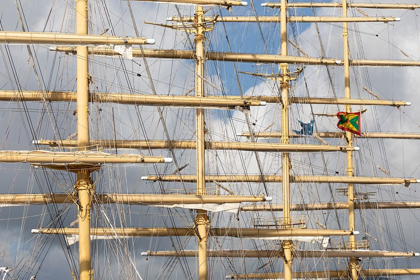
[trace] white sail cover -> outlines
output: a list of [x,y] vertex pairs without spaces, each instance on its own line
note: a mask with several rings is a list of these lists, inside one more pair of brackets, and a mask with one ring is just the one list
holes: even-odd
[[[103,236],[94,235],[90,235],[90,239],[93,240],[107,240],[125,238],[129,238],[127,237],[115,235]],[[79,235],[77,234],[68,234],[70,235],[65,235],[65,238],[68,244],[68,245],[72,245],[78,242],[79,240]]]
[[207,203],[205,204],[169,204],[149,205],[152,206],[171,208],[181,208],[199,210],[204,210],[212,212],[223,212],[221,211],[231,212],[238,215],[240,207],[240,203],[229,203],[217,204]]
[[5,207],[20,206],[24,206],[28,204],[11,204],[3,203],[5,204],[0,204],[0,208]]
[[244,238],[256,239],[273,240],[289,240],[301,242],[305,242],[314,243],[316,242],[321,243],[323,248],[325,249],[328,247],[329,241],[329,237],[321,236],[290,236],[288,237],[241,237]]
[[[318,236],[310,237],[306,237],[308,236],[302,237],[291,236],[289,237],[241,237],[244,238],[256,239],[275,240],[290,240],[302,242],[306,242],[313,243],[317,242],[321,243],[324,249],[327,249],[329,242],[329,237]],[[91,235],[90,238],[92,240],[107,240],[123,238],[129,238],[127,237],[117,235],[101,236],[95,235]],[[73,245],[79,241],[79,235],[77,234],[68,234],[70,235],[65,235],[66,240],[69,245]]]
[[122,57],[127,58],[131,60],[133,59],[132,46],[130,45],[117,45],[113,47],[113,50],[121,55]]

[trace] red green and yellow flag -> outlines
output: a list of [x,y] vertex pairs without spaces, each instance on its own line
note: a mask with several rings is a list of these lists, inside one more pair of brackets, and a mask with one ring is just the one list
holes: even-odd
[[339,122],[337,123],[337,127],[342,130],[350,132],[356,134],[360,136],[361,135],[360,118],[360,112],[354,113],[339,112],[338,111],[337,116],[339,118]]

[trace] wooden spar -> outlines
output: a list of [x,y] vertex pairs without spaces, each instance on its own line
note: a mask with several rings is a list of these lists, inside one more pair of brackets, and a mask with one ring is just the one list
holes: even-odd
[[[90,241],[91,227],[90,223],[91,195],[93,195],[95,190],[93,189],[89,170],[81,170],[77,172],[77,180],[74,187],[78,197],[78,211],[79,255],[79,272],[80,280],[91,280],[93,275],[91,268],[91,247]],[[89,141],[89,85],[88,56],[88,50],[86,46],[79,46],[76,48],[77,52],[77,134],[78,151],[86,153]],[[88,32],[88,11],[87,0],[76,0],[76,5],[75,9],[76,17],[76,33],[80,36],[87,36]],[[46,163],[57,163],[52,156],[53,161],[51,161],[51,155],[45,159],[45,155],[37,151],[28,153],[25,160],[32,159],[44,159]],[[11,159],[18,160],[22,155],[16,152]],[[89,157],[81,155],[88,161],[93,160],[89,153]],[[33,154],[41,154],[36,157],[32,157]],[[73,157],[79,155],[75,154]],[[61,153],[56,155],[60,156]]]
[[[92,200],[92,204],[118,204],[141,205],[157,205],[166,203],[189,204],[220,203],[264,202],[269,200],[267,197],[259,196],[254,197],[250,196],[237,196],[207,195],[203,196],[191,195],[176,195],[142,194],[96,194]],[[74,199],[73,194],[0,194],[0,204],[11,205],[42,205],[50,203],[74,203]],[[364,202],[360,203],[355,203],[355,209],[413,209],[420,208],[420,202]],[[301,204],[290,204],[291,211],[339,210],[348,210],[348,202],[340,203],[323,203]],[[283,205],[272,204],[274,205],[261,205],[241,206],[240,211],[283,211]]]
[[[326,98],[304,97],[291,97],[290,100],[291,103],[308,104],[331,104],[354,105],[375,105],[397,106],[395,107],[402,106],[410,106],[411,102],[384,100],[386,102],[375,102],[381,100],[363,99],[357,99],[335,98]],[[259,99],[265,101],[268,103],[274,103],[275,97],[263,98]]]
[[[364,177],[332,176],[303,176],[293,175],[289,177],[291,183],[337,183],[368,184],[382,184],[386,185],[419,183],[419,179],[411,179],[379,177]],[[282,175],[265,175],[262,179],[260,175],[206,175],[206,182],[248,182],[259,183],[263,181],[267,183],[277,183],[283,181]],[[148,175],[150,176],[143,176],[142,179],[152,181],[176,181],[190,182],[196,182],[194,175],[170,175],[154,176]]]
[[[372,269],[360,270],[360,275],[366,276],[389,276],[416,275],[420,274],[420,269],[415,269],[408,268],[404,269]],[[349,275],[349,271],[345,270],[346,271],[322,271],[300,272],[294,272],[294,278],[301,278],[305,279],[312,278],[339,278],[341,279],[351,277],[351,275]],[[249,274],[232,275],[226,276],[226,279],[276,279],[285,277],[283,273],[253,273]]]
[[[420,202],[363,202],[361,203],[355,203],[354,208],[357,209],[403,209],[420,208]],[[290,207],[292,211],[303,211],[326,210],[331,210],[338,209],[347,210],[349,206],[347,202],[342,202],[340,203],[324,203],[302,204],[292,204]],[[241,207],[241,211],[283,211],[283,205],[272,205],[263,205],[245,206]]]
[[[259,202],[268,201],[272,199],[264,196],[231,196],[209,195],[182,195],[160,194],[95,194],[92,198],[92,204],[119,204],[142,205],[176,204],[185,204],[228,203]],[[74,194],[0,194],[0,204],[4,204],[17,205],[21,204],[30,205],[39,205],[51,203],[74,203],[75,199]]]
[[[347,3],[347,8],[361,8],[384,9],[418,9],[420,6],[415,4],[388,4],[360,3]],[[335,3],[288,3],[288,7],[293,8],[342,8],[344,4],[337,2]],[[280,3],[269,2],[271,3],[262,3],[261,6],[265,7],[278,8],[282,7]]]
[[[117,163],[123,164],[124,163],[159,163],[172,162],[172,158],[170,158],[136,155],[137,154],[126,154],[122,155],[97,152],[56,152],[40,151],[0,151],[0,162],[6,162],[11,163],[22,162],[36,164],[46,163],[51,164],[68,164],[72,163],[83,164],[94,164]],[[89,146],[85,144],[90,142],[83,142],[83,146],[78,145],[84,149]]]
[[[235,109],[235,107],[252,106],[265,106],[267,103],[259,98],[247,98],[243,99],[239,97],[234,97],[227,99],[220,97],[201,97],[179,96],[163,96],[140,94],[114,93],[90,93],[89,99],[94,102],[107,103],[113,103],[135,105],[160,106],[189,107],[206,107],[226,109]],[[16,91],[0,91],[0,101],[11,101],[15,100],[28,101],[51,101],[74,102],[76,101],[76,92],[58,92],[24,91],[20,92]],[[408,103],[406,102],[397,101],[394,105],[392,100],[382,104],[385,104],[395,106],[404,106]]]
[[[194,38],[196,50],[195,57],[196,62],[195,73],[195,92],[196,97],[200,98],[204,97],[204,82],[202,77],[205,77],[204,67],[205,63],[204,46],[205,37],[204,34],[205,30],[204,25],[204,12],[202,6],[197,6],[195,12],[194,25],[195,23],[195,36]],[[205,111],[200,108],[196,108],[196,167],[197,171],[196,180],[197,195],[206,195],[205,169],[205,140],[206,136],[205,117]],[[208,232],[211,226],[206,210],[196,210],[195,226],[197,229],[198,255],[198,280],[207,280],[208,278],[207,252]]]
[[419,62],[417,61],[400,61],[382,60],[378,60],[358,59],[349,59],[349,66],[362,66],[360,67],[369,66],[377,67],[388,66],[420,66]]
[[[208,234],[211,236],[224,236],[240,238],[248,238],[279,237],[302,236],[343,236],[357,234],[359,233],[346,230],[305,229],[271,229],[249,228],[210,228]],[[174,236],[196,236],[196,230],[193,228],[137,228],[128,227],[124,228],[91,228],[91,235],[104,236],[113,236],[117,235],[122,236],[139,237]],[[31,231],[35,234],[78,234],[77,228],[39,228]]]
[[[340,257],[344,258],[353,257],[359,257],[363,258],[372,257],[406,257],[410,258],[419,256],[419,253],[409,252],[379,251],[355,250],[322,250],[318,251],[294,251],[295,255],[301,258],[333,258]],[[235,258],[283,258],[284,254],[279,250],[213,250],[208,252],[208,257]],[[142,252],[142,256],[165,257],[197,257],[197,251],[184,250],[182,251],[152,251]]]
[[208,6],[208,5],[212,6],[213,5],[229,7],[234,6],[247,6],[247,2],[236,1],[230,0],[129,0],[135,2],[139,1],[144,2],[168,3],[181,4],[203,5]]
[[33,32],[2,31],[0,31],[0,44],[31,44],[64,45],[84,46],[105,45],[135,45],[154,44],[155,40],[142,37],[140,38],[122,37],[103,35],[89,35],[85,33],[78,32],[77,34],[53,33]]
[[[280,103],[280,97],[262,96],[247,96],[243,97],[235,96],[222,96],[200,97],[155,95],[116,93],[90,93],[90,98],[92,102],[111,103],[138,105],[161,106],[201,107],[224,108],[233,109],[237,106],[264,106],[268,103]],[[15,100],[24,101],[49,101],[76,102],[76,92],[58,92],[52,91],[48,92],[34,91],[22,91],[0,90],[0,101],[11,101]],[[322,98],[306,97],[290,97],[290,103],[309,104],[331,104],[354,105],[372,105],[393,106],[397,107],[402,106],[410,106],[411,102],[402,101],[367,99]]]
[[[343,62],[341,59],[321,58],[290,56],[266,54],[253,54],[235,53],[213,52],[206,52],[205,55],[206,60],[232,62],[257,63],[274,63],[278,64],[282,63],[311,65],[330,65],[343,66]],[[194,59],[194,52],[187,50],[162,50],[144,49],[143,53],[137,49],[133,49],[133,57],[142,57],[153,58],[188,59]],[[358,66],[363,67],[370,66],[374,67],[379,66],[420,67],[420,61],[388,60],[379,60],[353,59],[349,60],[350,66]],[[89,54],[111,56],[120,56],[119,53],[110,48],[101,48],[89,48]],[[75,49],[70,47],[57,47],[51,51],[56,51],[75,54]]]
[[[317,22],[321,23],[325,22],[327,23],[342,22],[381,22],[385,23],[390,22],[400,21],[400,19],[395,17],[343,17],[309,16],[291,16],[287,18],[287,22]],[[254,16],[226,16],[217,18],[211,17],[206,17],[204,21],[209,22],[264,22],[279,22],[282,20],[277,16],[260,16],[257,18]],[[195,19],[192,17],[171,17],[167,18],[168,21],[185,22],[191,22]]]
[[[361,132],[361,136],[355,135],[356,138],[373,138],[394,139],[420,139],[420,133],[402,133],[380,132]],[[343,138],[346,134],[343,132],[319,132],[312,135],[316,135],[322,138]],[[257,132],[253,133],[254,137],[273,138],[281,138],[281,132]],[[242,136],[249,137],[250,133],[248,132],[238,133],[238,136]],[[293,132],[290,132],[290,137],[304,137],[301,135],[299,135]]]
[[[239,150],[248,151],[271,152],[285,151],[292,152],[305,152],[334,151],[340,151],[344,152],[348,149],[342,146],[322,145],[283,144],[269,143],[257,143],[235,142],[209,142],[205,141],[203,144],[207,149],[216,150]],[[149,141],[143,140],[92,140],[88,145],[93,147],[114,148],[151,149],[166,149],[170,147],[168,141],[160,140],[153,140]],[[33,140],[34,144],[43,145],[69,147],[73,147],[77,144],[74,140]],[[175,149],[196,149],[197,145],[195,141],[171,141],[171,147]],[[357,150],[357,147],[353,147],[352,150]],[[1,159],[1,151],[0,153],[0,161]]]

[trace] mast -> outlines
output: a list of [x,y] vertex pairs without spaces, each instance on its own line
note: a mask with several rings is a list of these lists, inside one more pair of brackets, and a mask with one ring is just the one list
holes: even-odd
[[[75,186],[79,198],[78,211],[79,239],[79,268],[80,280],[88,280],[92,279],[91,270],[90,227],[90,218],[91,196],[95,191],[91,184],[90,173],[88,170],[82,170],[77,173],[77,180]],[[78,46],[77,49],[77,136],[78,151],[85,151],[89,145],[89,119],[88,112],[89,84],[88,61],[88,51],[86,46]],[[82,35],[88,35],[88,13],[87,0],[76,0],[76,33]]]
[[[290,88],[289,79],[290,79],[288,65],[287,63],[281,63],[279,67],[281,71],[281,82],[280,86],[281,92],[281,105],[282,133],[281,144],[289,144],[289,86]],[[282,152],[282,170],[283,216],[283,221],[286,230],[291,228],[290,205],[290,157],[288,152]],[[288,56],[287,43],[287,0],[281,0],[280,16],[281,38],[281,56]],[[292,280],[292,264],[293,260],[292,257],[293,241],[289,240],[282,241],[284,272],[284,280]]]
[[[202,5],[197,5],[195,15],[195,27],[196,31],[194,40],[196,45],[196,74],[195,79],[196,93],[196,97],[204,97],[204,82],[202,77],[204,77],[204,64],[205,60],[204,51],[204,42],[205,38],[204,33],[204,14]],[[205,120],[204,109],[197,108],[196,111],[196,151],[197,185],[197,195],[206,195],[205,170]],[[209,222],[207,212],[203,210],[197,210],[197,213],[195,223],[198,230],[198,252],[199,280],[205,280],[208,278],[207,263],[207,250],[208,230]]]
[[[344,77],[345,95],[345,99],[351,99],[350,82],[349,50],[348,27],[348,23],[343,21],[343,41],[344,63]],[[355,227],[355,204],[354,186],[351,182],[348,185],[347,197],[348,195],[348,209],[349,229],[354,231]],[[357,280],[358,278],[359,263],[357,258],[351,257],[349,261],[349,268],[351,272],[351,277],[353,280]],[[346,153],[347,163],[347,167],[346,172],[349,177],[354,177],[353,152],[348,150]],[[347,147],[353,147],[353,133],[346,131],[345,135],[347,144]],[[350,244],[350,249],[355,251],[356,247],[356,236],[349,236]],[[342,9],[343,17],[347,17],[347,0],[343,0]],[[347,113],[351,112],[351,105],[345,105],[344,108]]]

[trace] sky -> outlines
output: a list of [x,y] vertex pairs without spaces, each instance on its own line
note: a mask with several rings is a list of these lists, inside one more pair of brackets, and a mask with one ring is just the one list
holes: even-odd
[[[64,238],[30,234],[31,229],[50,226],[70,226],[77,218],[74,205],[5,207],[0,209],[0,265],[14,268],[9,279],[28,279],[35,274],[38,279],[71,279],[71,269],[77,272],[77,245],[65,247]],[[150,250],[196,249],[195,238],[157,238],[124,239],[93,242],[95,279],[147,279],[196,279],[197,260],[140,257],[140,252]],[[420,133],[417,104],[419,104],[419,69],[398,67],[370,68],[353,67],[351,71],[351,88],[353,97],[372,99],[362,86],[374,91],[381,99],[410,101],[413,106],[405,108],[354,106],[353,110],[368,110],[363,114],[362,130],[367,131]],[[194,87],[194,62],[189,60],[124,59],[95,56],[90,60],[91,91],[153,94],[146,70],[148,66],[156,93],[164,95],[184,95]],[[33,150],[32,139],[66,139],[76,131],[75,104],[61,103],[46,104],[35,102],[2,102],[0,116],[1,150]],[[50,51],[48,45],[30,47],[35,59],[33,67],[26,46],[8,46],[1,45],[0,90],[75,90],[75,56]],[[418,61],[420,56],[417,11],[363,11],[372,16],[398,16],[401,22],[350,25],[350,54],[352,58],[408,60]],[[154,107],[98,103],[90,105],[91,137],[97,139],[166,139],[163,126]],[[415,140],[363,140],[355,141],[362,151],[355,155],[356,175],[386,177],[379,167],[390,172],[391,177],[420,178],[419,146]],[[372,210],[357,213],[357,227],[361,232],[358,241],[369,232],[372,249],[403,251],[420,251],[416,237],[420,223],[417,210],[385,211]],[[278,84],[240,73],[237,81],[235,71],[266,73],[278,72],[278,65],[240,63],[206,62],[206,95],[259,95],[278,96]],[[280,54],[279,23],[218,24],[206,39],[206,50],[213,51]],[[177,167],[165,164],[159,166],[107,165],[93,175],[98,192],[145,193],[175,192],[183,188],[194,191],[194,184],[143,182],[140,177],[149,174],[171,174]],[[159,49],[192,49],[193,37],[183,32],[144,23],[168,24],[165,17],[180,15],[193,16],[194,7],[150,3],[131,2],[136,25],[141,36],[155,39],[157,44],[146,48]],[[93,215],[94,226],[192,226],[194,212],[135,206],[118,206],[96,206]],[[28,164],[11,164],[1,163],[2,193],[27,193],[72,192],[75,179],[71,174],[33,169]],[[20,0],[19,5],[26,30],[73,33],[75,29],[73,2],[60,0],[34,1]],[[90,34],[100,34],[109,28],[108,34],[136,36],[126,1],[90,1]],[[332,78],[330,83],[324,66],[308,66],[292,86],[294,96],[333,97],[332,87],[338,96],[344,97],[342,67],[330,67]],[[250,141],[235,134],[247,130],[244,113],[237,110],[207,110],[206,124],[208,139],[214,141]],[[258,174],[258,167],[253,152],[207,151],[206,165],[208,174]],[[345,175],[345,154],[293,153],[292,158],[292,175],[314,174]],[[343,106],[295,104],[290,110],[290,127],[299,130],[298,119],[308,123],[314,117],[318,131],[337,131],[335,118],[313,116],[312,112],[334,114]],[[195,110],[171,107],[162,110],[170,138],[177,140],[194,140]],[[342,183],[332,186],[324,184],[294,184],[292,190],[293,203],[347,201],[337,190],[346,186]],[[211,262],[212,279],[221,279],[228,274],[281,269],[281,260],[274,260],[263,268],[265,260],[236,260],[218,259]],[[356,186],[360,193],[373,192],[372,201],[419,201],[415,184],[409,189],[399,186]],[[290,36],[309,56],[321,57],[316,24],[290,24],[289,31]],[[280,104],[270,104],[264,107],[252,108],[249,116],[254,131],[280,131]],[[342,58],[342,29],[340,24],[318,24],[327,58]],[[251,226],[253,218],[269,217],[270,213],[242,213],[237,217],[231,214],[215,214],[211,216],[213,226]],[[334,213],[303,212],[310,228],[319,228],[315,222],[338,229],[337,214],[343,228],[347,228],[347,213]],[[278,242],[255,241],[213,238],[210,244],[211,248],[278,248]],[[9,31],[22,31],[14,1],[5,0],[0,11],[1,29]],[[281,157],[279,153],[258,153],[265,174],[281,174]],[[223,185],[237,194],[252,195],[267,194],[262,184],[227,183]],[[408,262],[404,260],[365,260],[364,267],[420,267],[419,261],[414,258]],[[195,150],[176,150],[175,155],[179,166],[187,165],[182,174],[195,174]],[[309,268],[334,269],[346,267],[346,260],[321,263],[309,260],[296,265],[296,270]],[[279,14],[274,10],[261,8],[258,1],[253,6],[233,8],[233,15],[267,15]],[[281,184],[268,184],[268,195],[273,196],[273,203],[282,204]],[[168,150],[151,151],[121,150],[117,152],[173,156]],[[341,9],[320,9],[315,14],[340,16]],[[305,137],[291,142],[305,144],[320,144],[315,138]],[[208,14],[230,15],[228,11],[215,7]],[[292,15],[310,15],[311,11],[290,10]],[[327,139],[330,145],[345,145],[344,140]],[[317,244],[299,244],[300,248],[317,248]],[[289,55],[301,55],[298,51],[289,45]],[[261,142],[276,143],[279,139],[260,139]],[[355,10],[353,16],[364,16]],[[217,184],[208,183],[209,190]]]

